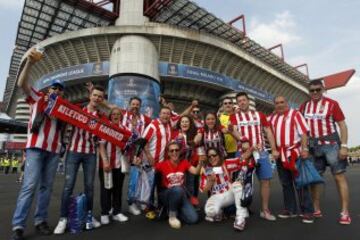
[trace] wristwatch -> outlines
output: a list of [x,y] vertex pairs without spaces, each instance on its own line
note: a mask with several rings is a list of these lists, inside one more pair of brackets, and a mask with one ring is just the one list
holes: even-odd
[[346,144],[341,144],[341,147],[344,148],[348,148],[348,145]]

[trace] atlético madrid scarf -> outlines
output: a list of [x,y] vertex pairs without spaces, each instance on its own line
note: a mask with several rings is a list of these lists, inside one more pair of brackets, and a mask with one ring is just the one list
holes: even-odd
[[54,117],[60,120],[77,127],[85,130],[99,137],[116,145],[122,149],[126,147],[128,140],[130,140],[133,134],[128,130],[112,123],[108,119],[104,117],[97,117],[85,112],[79,107],[67,101],[56,95],[53,94],[49,96],[49,100],[48,105],[45,111],[50,117]]

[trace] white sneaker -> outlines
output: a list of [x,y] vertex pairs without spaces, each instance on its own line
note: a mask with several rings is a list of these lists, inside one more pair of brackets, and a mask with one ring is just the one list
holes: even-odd
[[65,218],[60,218],[60,219],[55,229],[54,230],[54,234],[64,234],[67,226],[67,219]]
[[92,223],[94,228],[98,228],[102,225],[101,224],[100,222],[95,219],[97,218],[92,217]]
[[129,220],[128,217],[121,213],[118,214],[112,217],[113,220],[116,221],[121,222],[125,222]]
[[102,215],[100,220],[102,225],[106,225],[110,223],[109,215]]
[[136,205],[137,204],[132,204],[129,206],[129,210],[128,211],[133,215],[140,215],[141,213],[141,212]]
[[175,217],[169,217],[169,220],[168,221],[170,226],[175,229],[180,229],[181,227],[181,222]]
[[245,223],[246,225],[245,218],[236,217],[233,225],[234,229],[239,231],[243,231],[245,228]]

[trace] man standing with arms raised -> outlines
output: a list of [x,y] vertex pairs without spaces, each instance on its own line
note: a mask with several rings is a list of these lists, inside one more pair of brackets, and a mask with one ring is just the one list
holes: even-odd
[[43,113],[47,105],[49,94],[54,94],[62,96],[64,87],[61,82],[55,80],[48,91],[48,95],[37,91],[29,85],[29,74],[31,67],[36,61],[40,59],[35,49],[31,49],[24,67],[19,77],[18,86],[22,88],[27,97],[27,101],[30,105],[31,112],[28,130],[28,135],[26,147],[26,167],[23,183],[17,200],[16,207],[13,217],[12,223],[13,229],[13,234],[12,239],[17,240],[23,239],[23,233],[26,223],[26,219],[30,210],[32,201],[37,191],[37,198],[35,214],[35,227],[38,232],[43,235],[50,235],[51,231],[47,223],[48,213],[48,207],[50,200],[54,178],[55,177],[60,155],[62,132],[60,121],[51,118]]
[[[310,127],[310,146],[314,159],[315,166],[320,174],[324,173],[327,165],[330,166],[331,171],[335,179],[337,188],[341,199],[341,211],[339,221],[339,223],[347,225],[351,223],[351,220],[349,212],[349,188],[345,174],[347,163],[347,156],[348,148],[347,143],[348,133],[344,115],[337,101],[323,96],[325,90],[321,80],[315,80],[310,83],[309,90],[311,99],[303,104],[300,109]],[[321,185],[314,185],[312,189],[312,195],[315,209],[314,216],[320,218],[322,215],[320,205],[320,195]],[[336,128],[336,124],[340,131],[340,137]]]
[[[84,184],[88,217],[87,215],[86,229],[88,230],[99,227],[101,225],[92,215],[93,203],[94,185],[95,173],[97,161],[97,157],[96,153],[97,149],[96,139],[94,135],[80,128],[74,127],[72,135],[68,154],[67,155],[65,169],[66,175],[62,197],[60,219],[57,226],[54,231],[55,234],[63,234],[66,230],[70,197],[72,195],[76,180],[78,171],[80,164],[82,165],[84,177]],[[103,101],[104,95],[104,89],[100,86],[95,86],[90,90],[89,102],[82,110],[87,113],[98,117],[101,115],[98,109],[98,105]]]
[[271,129],[270,124],[267,120],[265,115],[261,112],[253,110],[250,110],[250,102],[247,93],[243,92],[239,92],[236,96],[236,101],[241,111],[230,116],[230,123],[234,126],[234,130],[239,132],[241,136],[249,139],[250,147],[254,147],[260,156],[256,170],[257,175],[260,182],[260,190],[262,202],[262,210],[260,213],[260,217],[270,221],[276,220],[275,216],[272,215],[269,209],[270,187],[270,181],[272,178],[272,169],[268,153],[265,150],[264,131],[270,144],[273,158],[276,159],[279,157],[279,153],[276,149],[276,146],[273,134]]

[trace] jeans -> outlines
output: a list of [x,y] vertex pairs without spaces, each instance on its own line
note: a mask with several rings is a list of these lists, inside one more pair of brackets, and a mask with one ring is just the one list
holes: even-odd
[[317,169],[320,174],[324,173],[326,169],[326,166],[329,166],[333,175],[344,173],[348,164],[347,159],[343,160],[339,159],[339,148],[338,144],[326,144],[322,145],[318,145],[314,147],[313,152],[313,159],[315,168]]
[[161,202],[167,209],[170,212],[176,213],[176,214],[181,220],[187,224],[193,224],[197,222],[198,220],[198,215],[196,211],[189,201],[187,197],[187,195],[184,189],[185,188],[180,186],[177,186],[162,190],[159,194],[159,198]]
[[199,192],[199,175],[194,175],[189,172],[186,172],[185,175],[185,181],[186,189],[190,195],[191,196],[197,197]]
[[15,210],[12,221],[13,229],[24,229],[26,224],[26,220],[36,191],[38,190],[35,214],[34,216],[35,220],[35,226],[43,222],[47,221],[48,215],[48,208],[57,167],[59,159],[59,154],[36,148],[31,148],[26,150],[26,159],[24,177],[23,183],[18,197]]
[[93,207],[93,202],[94,184],[96,165],[96,154],[90,154],[73,152],[69,151],[67,155],[65,165],[65,181],[62,196],[60,217],[65,219],[68,215],[68,209],[70,197],[72,195],[74,187],[76,180],[77,174],[80,164],[82,164],[83,171],[84,177],[84,183],[85,193],[87,205],[87,211],[92,211]]
[[[284,209],[296,215],[298,212],[296,193],[296,189],[292,172],[288,170],[283,168],[281,161],[276,161],[279,178],[283,189]],[[309,186],[306,186],[297,190],[299,205],[301,213],[306,214],[311,214],[314,212],[312,200],[309,188]],[[296,161],[304,161],[299,159]]]
[[108,215],[112,207],[113,209],[113,214],[114,216],[120,213],[121,213],[122,193],[123,184],[124,180],[125,174],[121,172],[121,169],[112,169],[112,173],[113,187],[110,189],[105,189],[104,180],[104,173],[103,169],[99,168],[100,190],[100,196],[101,210],[101,215]]

